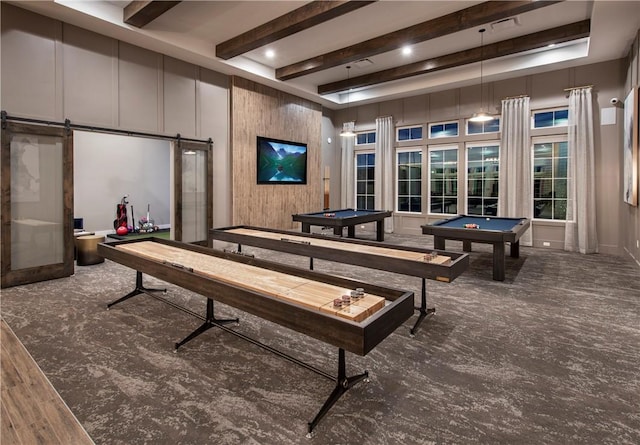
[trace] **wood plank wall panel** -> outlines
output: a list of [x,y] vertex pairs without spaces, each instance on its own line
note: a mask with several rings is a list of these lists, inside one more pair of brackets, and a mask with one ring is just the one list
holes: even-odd
[[230,225],[232,204],[231,197],[231,174],[229,166],[231,166],[231,156],[228,130],[229,117],[229,77],[213,71],[200,68],[200,86],[199,91],[200,111],[199,116],[200,133],[197,137],[204,138],[213,138],[212,156],[213,160],[213,188],[212,195],[215,211],[213,215],[213,227],[220,227]]
[[13,115],[27,116],[47,120],[59,118],[60,104],[56,103],[56,40],[61,33],[62,26],[60,22],[14,7],[3,2],[1,18],[2,25],[1,48],[2,109],[8,111]]
[[63,67],[64,78],[63,85],[63,95],[65,118],[69,118],[74,123],[102,126],[117,126],[117,66],[118,60],[116,40],[74,26],[64,24],[64,40]]
[[[290,229],[300,226],[292,224],[291,215],[295,213],[318,211],[322,209],[323,203],[321,172],[321,106],[317,104],[303,99],[239,77],[233,77],[231,91],[231,111],[233,207],[233,224],[243,224],[282,229]],[[308,143],[308,173],[306,185],[256,185],[256,139],[258,135],[299,142]]]
[[158,114],[159,100],[162,86],[160,82],[160,72],[163,55],[119,41],[118,99],[119,123],[123,128],[147,132],[160,132]]
[[164,133],[173,134],[179,133],[183,136],[190,134],[196,135],[196,80],[198,72],[198,68],[192,64],[165,56],[164,62]]

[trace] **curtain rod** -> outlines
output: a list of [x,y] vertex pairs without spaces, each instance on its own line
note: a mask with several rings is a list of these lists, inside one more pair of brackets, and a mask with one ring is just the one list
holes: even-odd
[[106,133],[150,138],[205,143],[213,143],[213,141],[210,137],[208,140],[188,138],[181,137],[179,133],[175,136],[171,136],[158,134],[124,130],[102,127],[98,127],[71,123],[69,119],[66,119],[65,122],[58,122],[12,116],[9,116],[4,109],[1,113],[2,128],[5,128],[7,121],[25,122],[30,123],[41,124],[51,126],[58,126],[73,129],[83,130]]
[[582,86],[567,88],[564,89],[565,93],[567,91],[577,90],[575,89],[591,88],[594,86],[592,85],[584,85]]
[[529,95],[520,95],[516,96],[512,96],[503,98],[502,100],[506,100],[513,99],[529,97]]

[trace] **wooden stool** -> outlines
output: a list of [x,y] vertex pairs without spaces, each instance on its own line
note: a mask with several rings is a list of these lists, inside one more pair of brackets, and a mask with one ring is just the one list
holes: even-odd
[[97,250],[98,244],[105,241],[105,237],[100,235],[89,235],[85,236],[80,236],[75,238],[75,242],[77,250],[77,265],[80,266],[92,265],[104,262],[104,258],[98,255]]

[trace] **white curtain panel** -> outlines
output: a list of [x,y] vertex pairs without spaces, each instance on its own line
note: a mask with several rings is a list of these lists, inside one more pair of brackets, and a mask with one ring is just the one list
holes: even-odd
[[[380,117],[376,119],[375,169],[375,205],[377,210],[394,210],[394,144],[395,138],[393,118],[390,116],[385,117]],[[392,233],[394,229],[393,220],[393,216],[384,220],[385,233]]]
[[[355,208],[355,193],[354,188],[355,184],[355,180],[354,176],[355,172],[354,160],[355,156],[354,153],[355,137],[340,137],[342,154],[341,167],[341,208]],[[350,129],[355,127],[355,122],[350,122],[343,124],[343,128],[348,125]]]
[[[531,146],[530,135],[530,112],[529,96],[502,100],[501,133],[499,168],[499,189],[498,216],[505,217],[525,217],[531,220],[533,215],[532,205],[533,201],[532,190]],[[531,228],[520,238],[520,245],[532,246],[532,230]]]
[[565,242],[564,249],[568,251],[577,251],[584,254],[598,253],[598,246],[596,229],[595,190],[594,138],[592,100],[592,87],[572,89],[569,98],[568,148],[567,219],[565,231]]

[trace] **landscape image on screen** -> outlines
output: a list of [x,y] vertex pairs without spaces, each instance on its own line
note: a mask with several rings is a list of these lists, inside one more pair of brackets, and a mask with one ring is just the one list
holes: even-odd
[[282,183],[289,184],[306,184],[306,180],[307,148],[306,144],[278,140],[261,137],[257,137],[257,142],[257,183],[262,184]]

